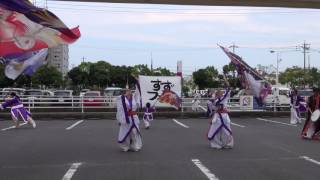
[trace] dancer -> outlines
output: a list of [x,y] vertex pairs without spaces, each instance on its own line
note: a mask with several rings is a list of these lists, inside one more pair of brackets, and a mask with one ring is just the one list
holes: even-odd
[[32,119],[31,114],[27,109],[25,109],[21,101],[19,96],[17,96],[15,92],[11,92],[13,93],[10,93],[9,97],[6,98],[4,103],[0,105],[0,109],[2,109],[2,110],[8,107],[11,107],[11,113],[13,122],[14,121],[16,129],[17,128],[20,126],[19,119],[21,119],[25,122],[30,124],[33,128],[36,128],[36,124],[34,120]]
[[213,119],[215,104],[214,106],[215,97],[215,93],[213,93],[210,97],[210,98],[207,102],[207,117],[211,119],[212,117]]
[[298,91],[295,89],[293,89],[290,95],[290,106],[291,114],[290,123],[293,124],[301,123],[301,118],[300,113],[306,111],[304,100],[299,94],[298,96]]
[[149,129],[150,127],[150,122],[154,120],[153,113],[154,111],[155,113],[155,109],[154,105],[152,108],[151,105],[148,101],[148,103],[146,103],[146,106],[144,112],[143,119],[145,127],[145,129]]
[[138,102],[134,99],[130,89],[127,89],[124,95],[119,96],[117,100],[117,112],[116,117],[120,127],[118,137],[118,142],[123,151],[126,152],[130,150],[133,151],[139,151],[142,147],[142,140],[140,131],[139,126],[139,119],[137,113],[137,109],[139,106]]
[[320,89],[316,88],[314,88],[313,91],[314,94],[308,98],[308,102],[307,107],[308,109],[306,121],[303,128],[301,136],[303,137],[301,138],[307,139],[320,140],[320,120],[318,119],[317,121],[313,122],[311,119],[312,113],[316,111],[316,110],[320,108]]
[[198,112],[199,107],[200,103],[200,100],[198,100],[202,97],[201,96],[200,94],[196,94],[194,97],[194,98],[191,103],[192,103],[192,111]]
[[224,92],[220,90],[216,92],[216,98],[214,102],[215,108],[215,112],[212,119],[211,124],[209,131],[207,135],[208,139],[210,142],[210,146],[215,149],[229,148],[233,148],[234,144],[234,142],[230,125],[231,121],[228,114],[227,109],[227,103],[230,97],[230,92],[229,84],[226,78],[225,77],[225,82],[227,87],[225,91],[226,92]]

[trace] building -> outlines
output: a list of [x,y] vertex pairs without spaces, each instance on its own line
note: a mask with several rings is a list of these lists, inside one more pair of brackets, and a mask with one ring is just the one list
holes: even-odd
[[63,74],[63,78],[66,74],[67,75],[69,68],[69,50],[68,45],[60,45],[60,46],[53,48],[49,48],[48,55],[48,62],[47,60],[48,65],[54,67]]

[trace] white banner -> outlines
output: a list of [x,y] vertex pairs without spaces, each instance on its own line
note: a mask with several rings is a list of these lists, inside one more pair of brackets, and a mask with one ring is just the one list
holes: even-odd
[[158,107],[174,107],[169,104],[163,103],[158,102],[158,97],[162,95],[164,89],[168,89],[175,93],[181,98],[181,77],[177,76],[139,76],[139,80],[141,89],[142,101],[143,107],[145,107],[145,105],[148,101],[151,105],[155,104],[157,108]]

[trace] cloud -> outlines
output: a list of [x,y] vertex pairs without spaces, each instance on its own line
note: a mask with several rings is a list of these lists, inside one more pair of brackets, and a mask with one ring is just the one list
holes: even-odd
[[[310,19],[305,19],[305,17],[293,16],[299,18],[297,20],[291,16],[278,16],[274,14],[271,16],[256,16],[257,12],[266,11],[272,12],[278,10],[267,8],[255,8],[209,7],[185,6],[136,5],[129,4],[129,5],[89,3],[73,3],[85,6],[66,6],[64,10],[62,5],[58,6],[49,4],[49,9],[58,15],[68,26],[75,26],[79,25],[83,35],[82,38],[86,40],[105,41],[117,41],[120,43],[131,42],[131,44],[138,43],[151,46],[156,45],[195,48],[213,48],[217,42],[228,43],[234,41],[245,44],[246,47],[279,47],[286,45],[298,44],[299,38],[308,40],[317,35],[311,32],[316,32],[320,30],[320,26]],[[290,9],[293,13],[295,10]],[[280,9],[283,11],[288,9]]]

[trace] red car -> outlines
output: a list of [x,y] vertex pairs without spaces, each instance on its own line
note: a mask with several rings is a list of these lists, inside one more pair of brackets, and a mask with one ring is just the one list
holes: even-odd
[[85,93],[83,97],[83,106],[103,106],[104,100],[103,95],[102,97],[100,91],[89,91]]

